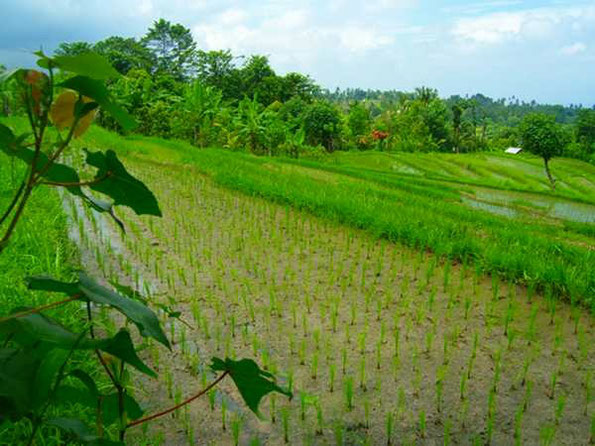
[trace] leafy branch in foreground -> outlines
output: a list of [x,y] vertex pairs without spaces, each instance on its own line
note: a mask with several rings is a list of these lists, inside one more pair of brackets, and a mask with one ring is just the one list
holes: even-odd
[[[208,387],[174,406],[147,416],[128,391],[129,380],[126,365],[151,377],[158,376],[138,355],[133,337],[125,325],[111,338],[97,332],[91,305],[108,307],[122,314],[126,321],[136,325],[140,338],[152,338],[171,350],[171,346],[154,311],[149,308],[146,301],[128,293],[126,287],[114,285],[115,290],[105,287],[81,271],[76,282],[66,282],[45,276],[28,277],[25,282],[30,290],[61,294],[67,297],[35,308],[15,308],[0,321],[0,421],[15,423],[27,419],[32,424],[27,444],[33,444],[43,425],[57,427],[71,440],[92,445],[112,445],[123,444],[127,429],[170,413],[202,396],[229,375],[249,408],[258,415],[259,401],[270,392],[292,395],[274,383],[272,375],[263,371],[251,360],[213,359],[212,371],[223,372]],[[128,206],[138,215],[162,216],[156,197],[145,184],[130,174],[114,151],[98,152],[86,151],[84,172],[95,170],[94,178],[83,179],[74,167],[61,162],[72,141],[85,133],[100,108],[112,116],[124,131],[134,130],[136,123],[111,97],[103,81],[119,75],[102,57],[92,53],[50,58],[38,51],[38,65],[46,71],[19,69],[7,76],[18,86],[31,131],[18,135],[5,125],[0,124],[0,153],[25,164],[26,174],[5,211],[0,214],[0,253],[7,247],[35,189],[41,186],[60,187],[97,211],[109,215],[123,230],[123,223],[114,215],[113,206]],[[73,302],[85,302],[88,318],[78,330],[72,330],[43,312]],[[93,352],[111,385],[99,386],[90,374],[79,368],[80,358],[89,359],[88,352]],[[82,420],[57,416],[62,408],[73,404],[85,406],[95,412],[95,430]],[[59,84],[55,84],[54,71],[75,74]],[[109,439],[107,432],[112,425],[116,425],[118,440]],[[179,314],[167,307],[163,310],[172,318]],[[105,195],[110,201],[97,198],[93,193]]]

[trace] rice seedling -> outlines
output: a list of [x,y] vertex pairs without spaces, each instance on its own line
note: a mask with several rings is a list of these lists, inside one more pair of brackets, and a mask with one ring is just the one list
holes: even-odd
[[[153,259],[145,246],[134,255],[144,267],[136,274],[136,262],[132,261],[130,283],[139,281],[160,283],[150,298],[166,303],[175,290],[175,306],[199,330],[191,331],[176,321],[174,356],[146,348],[153,367],[159,367],[167,389],[165,370],[170,369],[173,396],[184,369],[196,374],[198,361],[219,351],[239,357],[250,355],[285,377],[283,385],[317,395],[316,418],[307,415],[307,401],[298,398],[300,423],[289,426],[290,410],[283,427],[283,408],[273,396],[266,399],[267,426],[244,419],[245,432],[261,431],[269,443],[381,443],[391,438],[404,444],[433,440],[435,435],[454,444],[472,443],[474,429],[486,429],[491,418],[492,442],[539,444],[539,417],[554,417],[562,389],[566,400],[557,436],[580,430],[589,432],[591,389],[584,383],[592,364],[592,323],[589,315],[570,312],[565,303],[557,301],[553,326],[549,328],[551,306],[541,308],[543,283],[525,288],[510,285],[509,261],[502,259],[502,272],[486,278],[497,258],[486,259],[487,248],[471,246],[458,237],[459,245],[472,251],[459,265],[457,255],[441,257],[428,252],[432,244],[421,229],[415,232],[419,240],[414,250],[392,244],[403,237],[397,231],[382,243],[357,229],[313,217],[286,204],[280,206],[229,189],[253,188],[254,195],[268,196],[263,181],[274,181],[255,160],[251,168],[261,176],[257,178],[244,164],[249,161],[225,158],[225,154],[187,149],[188,176],[170,182],[160,166],[138,163],[166,204],[190,211],[147,224],[138,234],[148,233],[169,249]],[[235,411],[229,398],[211,393],[189,413],[190,425],[207,412],[213,429],[193,433],[205,443],[216,442],[223,426],[215,407],[225,400],[230,443],[234,436]],[[485,232],[485,246],[502,253],[492,242],[495,232],[508,234],[508,225],[497,229],[492,219],[481,220]],[[549,403],[552,369],[562,354],[577,360],[568,359],[556,384],[554,399]],[[291,202],[298,195],[310,201],[308,185],[298,192],[295,186],[278,187],[278,194]],[[539,269],[525,254],[514,258],[526,266],[528,278]],[[287,177],[304,186],[301,167],[287,167]],[[221,172],[213,160],[223,160],[243,174]],[[406,433],[416,432],[419,437],[395,436],[396,419]],[[338,214],[350,201],[333,195]],[[528,241],[533,258],[546,250]],[[360,421],[367,427],[366,436],[351,427]],[[207,173],[217,171],[217,180],[194,172],[195,168]],[[470,231],[465,215],[457,215],[465,231]],[[125,274],[127,267],[114,265],[114,275]],[[576,428],[568,428],[566,420],[577,420]],[[387,413],[392,411],[394,419],[389,430]],[[504,418],[512,420],[510,428],[501,424]],[[85,231],[93,248],[97,241]],[[212,183],[226,180],[225,189]],[[336,418],[344,420],[338,429],[335,424]],[[575,383],[561,377],[578,377]],[[499,350],[501,358],[497,363],[494,356]],[[403,224],[397,216],[392,224]],[[442,426],[432,423],[442,418]],[[197,159],[205,164],[196,168]],[[444,243],[446,254],[451,243]],[[446,239],[437,231],[437,239]]]
[[351,377],[346,377],[344,380],[344,393],[347,410],[349,411],[353,410],[353,399],[354,395],[353,388],[353,381]]
[[393,432],[394,426],[394,417],[393,413],[390,411],[386,413],[386,422],[385,420],[386,431],[387,445],[391,445],[392,443]]
[[281,416],[283,432],[283,439],[285,443],[289,443],[289,427],[290,429],[289,422],[290,424],[289,410],[286,408],[282,408],[281,411]]

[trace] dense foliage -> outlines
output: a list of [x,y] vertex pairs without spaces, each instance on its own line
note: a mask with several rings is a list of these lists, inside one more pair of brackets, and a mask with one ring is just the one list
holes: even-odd
[[[108,86],[122,101],[125,108],[139,123],[139,131],[146,135],[183,139],[199,147],[213,146],[237,150],[247,150],[256,154],[298,156],[303,152],[376,149],[386,151],[454,152],[459,153],[503,149],[521,144],[520,124],[527,114],[540,113],[553,117],[567,135],[559,151],[561,155],[595,161],[595,111],[574,104],[569,107],[522,102],[516,97],[495,100],[480,94],[464,98],[456,95],[443,100],[434,89],[422,87],[410,92],[351,89],[330,91],[321,89],[310,77],[297,73],[277,74],[264,55],[236,56],[228,50],[206,51],[199,48],[188,28],[160,19],[139,39],[113,36],[96,43],[76,42],[60,44],[57,54],[76,55],[94,51],[104,56],[122,75]],[[15,112],[15,99],[8,85],[2,84],[0,88],[1,112],[6,115]],[[100,114],[99,121],[106,128],[120,130],[117,121],[105,114]]]

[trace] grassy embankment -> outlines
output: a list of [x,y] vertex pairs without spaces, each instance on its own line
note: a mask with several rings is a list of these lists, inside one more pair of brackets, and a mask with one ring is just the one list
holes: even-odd
[[137,137],[124,138],[95,127],[85,137],[84,144],[115,149],[122,153],[166,163],[191,164],[221,185],[295,207],[337,222],[368,230],[377,236],[418,248],[425,248],[445,257],[472,265],[478,270],[529,285],[530,291],[541,290],[548,296],[559,296],[595,309],[595,234],[591,220],[595,201],[595,167],[578,161],[561,159],[551,163],[560,184],[555,194],[548,190],[538,159],[527,156],[516,158],[480,154],[476,155],[344,153],[322,160],[289,160],[265,158],[213,149],[199,150],[183,142]]

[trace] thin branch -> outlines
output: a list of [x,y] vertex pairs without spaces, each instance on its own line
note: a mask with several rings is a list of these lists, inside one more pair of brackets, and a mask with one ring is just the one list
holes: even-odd
[[13,314],[9,316],[0,319],[0,323],[4,322],[11,319],[23,317],[33,314],[39,313],[42,311],[59,306],[72,301],[80,299],[81,295],[79,294],[76,295],[64,300],[55,302],[28,310]]
[[31,169],[31,173],[20,202],[10,223],[4,235],[0,241],[0,253],[4,250],[23,212],[25,206],[30,196],[34,186],[35,185],[31,182],[34,175],[33,169]]
[[[119,423],[120,421],[119,434],[119,440],[123,442],[125,437],[126,429],[125,411],[124,402],[124,395],[125,391],[124,387],[121,385],[117,387],[118,399]],[[120,365],[119,382],[121,383],[123,379],[124,369],[125,364],[123,360],[121,360]]]
[[54,186],[67,187],[77,187],[88,186],[100,183],[114,174],[109,170],[106,174],[100,177],[93,180],[78,182],[63,182],[43,181],[38,183],[38,184]]
[[230,372],[226,371],[222,374],[214,381],[205,388],[195,395],[176,405],[163,411],[157,413],[134,421],[130,423],[125,427],[129,428],[141,424],[154,419],[168,414],[190,403],[205,394],[225,378]]
[[74,132],[78,124],[79,118],[75,117],[74,121],[70,129],[66,138],[62,143],[58,149],[48,158],[48,162],[44,166],[40,168],[36,175],[36,181],[44,175],[50,169],[52,165],[57,159],[63,151],[70,143],[74,135]]
[[[108,376],[113,385],[117,388],[120,384],[114,377],[101,353],[98,349],[94,349],[99,361],[102,365]],[[92,339],[95,339],[95,336],[92,319],[92,314],[91,310],[90,301],[87,301],[87,312],[88,320],[90,324],[90,335]]]
[[23,180],[19,188],[12,201],[5,212],[0,219],[0,224],[1,226],[8,217],[18,202],[18,201],[21,196],[26,184],[25,180]]

